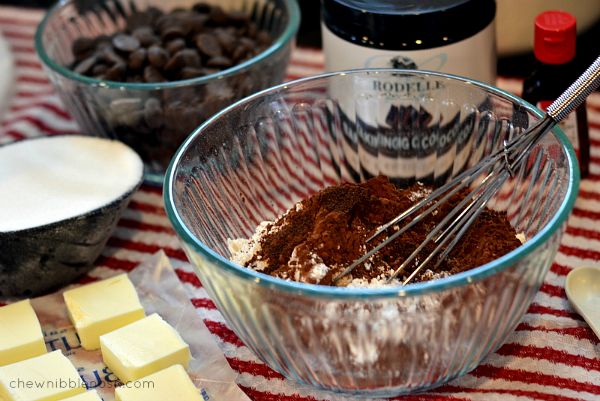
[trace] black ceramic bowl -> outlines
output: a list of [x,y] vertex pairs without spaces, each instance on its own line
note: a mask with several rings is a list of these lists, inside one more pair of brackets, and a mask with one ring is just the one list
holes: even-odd
[[[13,216],[23,215],[13,219],[13,225],[0,222],[0,298],[7,299],[37,296],[71,283],[92,268],[94,262],[101,253],[117,222],[137,189],[143,181],[143,164],[140,157],[132,149],[117,141],[76,135],[29,139],[0,147],[0,158],[9,152],[14,156],[18,155],[17,166],[11,171],[13,180],[22,181],[33,174],[38,183],[39,190],[12,184],[9,191],[26,191],[31,194],[24,198],[5,194],[0,201],[0,207],[14,210]],[[47,175],[48,165],[55,163],[68,163],[80,172],[83,167],[77,165],[91,157],[97,157],[89,182],[71,181],[67,175],[57,178],[52,174]],[[94,200],[96,189],[110,187],[114,181],[113,194],[97,198],[98,206],[82,212],[77,196],[60,198],[62,190],[50,200],[48,193],[56,193],[55,189],[61,185],[75,194],[82,193]],[[114,167],[117,157],[112,151],[90,156],[85,153],[97,148],[99,144],[120,149],[129,160],[124,171]],[[43,224],[21,223],[33,210]],[[77,154],[73,157],[61,142],[78,140],[72,148]],[[0,190],[10,183],[10,177],[0,177]],[[66,213],[58,214],[53,209],[57,202]],[[34,146],[40,151],[31,151],[31,144],[37,141],[44,146]],[[39,208],[32,208],[28,201],[31,196],[33,204],[38,204]],[[52,147],[59,148],[55,155],[52,151]],[[82,147],[80,141],[89,144]]]

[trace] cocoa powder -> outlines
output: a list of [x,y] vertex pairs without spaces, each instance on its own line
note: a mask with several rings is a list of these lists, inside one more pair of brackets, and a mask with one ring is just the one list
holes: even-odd
[[[429,191],[419,183],[407,189],[396,189],[386,176],[381,175],[360,184],[345,183],[329,187],[306,199],[268,226],[266,233],[260,240],[260,249],[245,266],[254,268],[260,265],[258,270],[276,277],[309,283],[327,285],[350,264],[385,239],[388,234],[384,233],[368,243],[366,241],[381,226],[427,195]],[[458,273],[487,263],[515,249],[521,244],[505,213],[484,209],[452,251],[435,271],[420,272],[412,281],[421,281]],[[436,211],[401,235],[351,272],[342,283],[346,284],[351,280],[361,279],[367,282],[387,279],[425,239],[427,234],[468,194],[468,190],[461,190]],[[422,255],[398,279],[403,281],[434,248],[437,244],[430,244],[422,251]],[[428,264],[428,269],[435,265],[435,261]],[[408,223],[412,218],[408,218],[402,224]],[[394,229],[389,228],[390,236]]]

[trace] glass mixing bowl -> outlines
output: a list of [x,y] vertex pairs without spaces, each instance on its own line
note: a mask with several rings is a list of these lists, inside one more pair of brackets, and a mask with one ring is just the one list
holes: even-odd
[[[73,62],[72,46],[74,41],[83,36],[94,38],[123,30],[126,24],[125,15],[129,15],[133,10],[144,11],[154,6],[166,13],[177,8],[190,9],[199,1],[191,0],[160,1],[156,0],[105,0],[97,2],[98,7],[91,7],[92,2],[69,0],[59,2],[51,8],[38,27],[35,38],[35,47],[51,82],[72,116],[79,124],[84,134],[108,137],[121,140],[138,152],[144,161],[147,182],[162,185],[165,171],[176,150],[197,126],[214,114],[244,97],[284,81],[300,19],[300,12],[296,0],[238,0],[206,1],[210,4],[218,4],[225,12],[245,10],[259,29],[268,30],[273,44],[259,54],[235,66],[216,73],[195,78],[161,83],[127,83],[90,78],[66,68]],[[80,14],[79,6],[87,6],[88,10]]]
[[[524,315],[554,259],[578,190],[579,174],[573,149],[558,127],[546,135],[490,203],[492,209],[506,212],[512,225],[526,240],[518,249],[478,268],[438,280],[385,288],[357,289],[313,285],[277,279],[230,263],[227,239],[251,237],[258,223],[275,218],[300,200],[329,185],[345,181],[359,182],[382,172],[400,187],[419,181],[436,186],[483,157],[541,117],[541,112],[521,99],[491,86],[449,75],[407,70],[365,70],[333,73],[299,80],[252,95],[219,113],[197,129],[178,150],[165,177],[164,197],[167,213],[189,259],[208,294],[237,336],[269,366],[292,380],[321,389],[358,396],[390,396],[425,391],[467,373],[500,347]],[[206,138],[218,138],[219,148],[206,148]]]

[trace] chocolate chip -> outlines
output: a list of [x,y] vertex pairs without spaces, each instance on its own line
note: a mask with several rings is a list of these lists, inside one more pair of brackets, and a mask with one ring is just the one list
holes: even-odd
[[186,37],[191,34],[194,28],[195,22],[193,21],[193,17],[199,14],[193,13],[184,9],[178,9],[180,10],[175,10],[171,12],[171,14],[177,22],[178,26],[181,28],[184,33],[185,38]]
[[144,108],[147,110],[153,111],[160,110],[161,104],[160,105],[160,100],[154,97],[149,97],[144,104]]
[[98,36],[94,39],[96,49],[102,49],[106,47],[111,47],[112,45],[112,38],[107,35],[103,34]]
[[247,30],[246,34],[248,38],[254,39],[255,38],[258,31],[257,24],[251,21],[247,25]]
[[[223,8],[200,1],[191,10],[180,8],[166,13],[154,7],[141,11],[134,10],[125,19],[122,30],[110,35],[101,35],[91,38],[78,38],[72,45],[73,62],[67,66],[78,74],[103,80],[132,83],[160,83],[179,80],[195,79],[209,75],[214,75],[253,56],[270,44],[270,36],[266,31],[261,32],[247,13],[240,11],[225,12]],[[264,78],[250,70],[238,76],[205,85],[183,85],[164,91],[138,105],[138,100],[129,100],[124,103],[115,103],[101,123],[110,127],[116,137],[133,147],[142,157],[147,165],[152,164],[159,170],[164,170],[176,150],[191,131],[212,115],[235,101],[256,91],[264,81],[271,82],[272,78]]]
[[192,49],[186,48],[188,49],[183,49],[174,54],[172,58],[168,61],[164,68],[165,74],[175,75],[185,67],[199,68],[201,65],[201,60],[198,52]]
[[164,122],[166,126],[177,130],[184,113],[184,107],[178,102],[174,102],[165,105],[164,114]]
[[251,53],[254,49],[256,45],[255,41],[247,37],[240,37],[238,40],[238,44],[242,46],[243,50],[247,53]]
[[144,83],[144,80],[141,74],[138,74],[134,75],[128,75],[126,78],[125,82],[130,83]]
[[249,21],[249,19],[248,14],[243,11],[239,10],[234,10],[230,12],[229,13],[229,20],[232,24],[236,26],[240,26]]
[[214,34],[217,40],[223,51],[229,54],[233,53],[235,49],[237,37],[231,32],[225,29],[219,28],[221,29],[215,29]]
[[[203,65],[211,69],[225,69],[250,58],[271,44],[269,32],[257,30],[256,25],[245,12],[237,11],[225,12],[220,6],[199,2],[190,10],[181,8],[165,13],[154,7],[141,11],[134,10],[125,22],[125,29],[110,36],[100,35],[94,38],[81,38],[74,42],[72,50],[75,62],[70,65],[74,71],[89,76],[108,75],[112,80],[122,76],[123,81],[135,82],[156,77],[161,82],[165,80],[188,79],[201,73]],[[187,52],[173,60],[174,56],[191,45],[198,55]],[[125,75],[121,75],[122,65],[127,65]],[[148,66],[152,66],[153,70],[142,72]],[[182,73],[183,68],[191,68]],[[255,41],[249,36],[256,37]]]
[[150,6],[146,11],[146,15],[147,13],[150,17],[151,21],[150,20],[150,25],[155,25],[157,19],[165,13],[156,7]]
[[86,75],[90,72],[91,72],[93,66],[96,64],[97,58],[95,55],[93,55],[81,61],[75,65],[74,69],[73,69],[75,73],[79,74]]
[[144,63],[146,62],[147,56],[147,50],[144,48],[140,48],[130,54],[127,61],[127,65],[129,69],[133,70],[137,70],[143,67]]
[[136,37],[122,33],[118,33],[113,37],[112,42],[114,48],[123,53],[127,53],[128,54],[133,52],[140,47],[140,41]]
[[155,68],[151,65],[144,67],[143,75],[144,81],[147,82],[152,83],[167,82],[167,79]]
[[195,42],[196,46],[202,54],[207,55],[205,56],[212,57],[217,56],[222,54],[221,47],[216,37],[212,35],[205,33],[200,33],[196,38]]
[[246,56],[248,52],[245,47],[241,44],[238,44],[232,53],[231,58],[232,59],[234,63],[238,63]]
[[192,10],[195,11],[199,13],[209,13],[211,9],[212,6],[209,4],[205,2],[199,2],[194,5],[193,4]]
[[200,57],[197,50],[193,49],[182,49],[176,53],[173,57],[180,57],[183,59],[185,67],[200,67],[202,64]]
[[187,24],[189,24],[190,34],[193,35],[199,33],[203,31],[209,18],[209,16],[205,14],[192,14],[186,21]]
[[219,6],[212,6],[209,12],[209,15],[210,19],[215,25],[220,26],[226,25],[229,19],[229,18],[226,12]]
[[112,81],[117,81],[122,82],[126,75],[127,67],[125,63],[117,63],[109,68],[104,74],[102,79]]
[[181,25],[176,25],[176,21],[170,25],[165,27],[161,32],[161,39],[164,43],[174,39],[179,38],[183,38],[187,35],[184,29]]
[[155,35],[153,29],[149,26],[143,26],[136,29],[131,34],[140,41],[140,45],[144,47],[148,47],[156,43],[160,40],[159,37]]
[[128,16],[126,24],[126,30],[129,32],[133,32],[139,28],[147,27],[151,25],[155,17],[149,9],[147,12],[141,12],[137,11]]
[[230,67],[234,65],[233,64],[232,60],[226,57],[221,55],[222,56],[216,56],[212,57],[206,62],[206,66],[211,67],[216,67],[221,69],[225,69]]
[[92,69],[91,74],[94,76],[100,76],[104,75],[109,69],[111,67],[107,64],[95,64]]
[[186,45],[186,41],[182,38],[178,38],[171,40],[167,43],[166,42],[165,48],[170,55],[173,55],[180,50],[182,50]]
[[271,43],[271,38],[269,33],[265,31],[258,31],[256,35],[256,41],[259,46],[269,46]]
[[93,39],[85,37],[80,37],[73,42],[72,47],[72,52],[76,60],[83,60],[91,55],[95,48],[95,42]]
[[183,80],[196,78],[204,75],[203,69],[199,68],[189,67],[185,67],[180,70],[178,77],[178,79]]
[[164,48],[157,45],[153,45],[148,48],[147,57],[149,62],[151,66],[157,69],[162,69],[169,59],[170,57],[168,53]]
[[163,33],[161,32],[171,26],[176,25],[176,21],[174,21],[171,15],[165,14],[161,14],[156,20],[154,24],[154,28],[157,33]]
[[124,64],[126,63],[124,58],[119,55],[110,47],[105,47],[101,50],[100,55],[104,58],[102,59],[111,64]]
[[144,120],[147,126],[152,129],[156,129],[162,125],[162,114],[161,105],[159,100],[155,98],[149,98],[145,103],[143,112],[144,114]]

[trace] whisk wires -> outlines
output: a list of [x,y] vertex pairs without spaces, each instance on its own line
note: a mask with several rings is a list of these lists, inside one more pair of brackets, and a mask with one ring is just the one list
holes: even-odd
[[[504,141],[502,149],[498,149],[456,177],[380,228],[367,242],[372,240],[392,227],[396,228],[399,223],[420,210],[426,207],[424,211],[349,266],[331,282],[334,286],[345,276],[407,230],[416,224],[459,191],[479,178],[483,177],[475,187],[428,235],[425,240],[393,273],[387,281],[391,281],[413,264],[420,252],[432,241],[439,245],[415,269],[402,284],[406,284],[416,276],[443,249],[442,256],[438,259],[437,266],[446,257],[465,232],[506,181],[516,170],[544,135],[573,110],[582,105],[586,97],[600,86],[600,57],[598,57],[574,83],[555,101],[547,109],[545,117],[509,142]],[[450,244],[444,248],[445,244],[451,240]]]
[[[332,285],[337,285],[341,279],[392,241],[418,223],[458,192],[476,181],[480,180],[465,198],[459,202],[427,236],[425,240],[403,262],[385,282],[390,283],[414,263],[423,250],[433,241],[436,246],[402,283],[404,285],[411,281],[424,267],[428,265],[442,252],[434,268],[439,266],[506,181],[514,172],[545,133],[557,123],[547,115],[529,129],[517,136],[510,142],[504,142],[504,146],[484,158],[470,168],[461,173],[442,186],[378,229],[366,242],[369,242],[391,228],[395,227],[395,232],[350,265],[332,281]],[[403,221],[424,208],[416,217],[402,227],[397,226]]]

